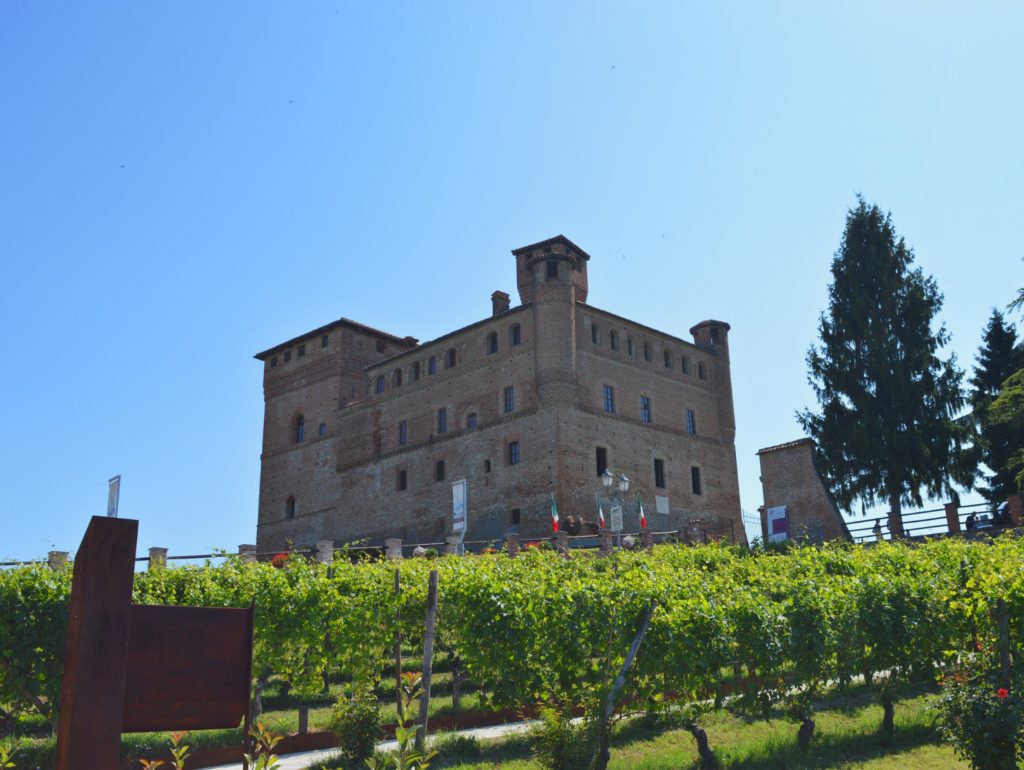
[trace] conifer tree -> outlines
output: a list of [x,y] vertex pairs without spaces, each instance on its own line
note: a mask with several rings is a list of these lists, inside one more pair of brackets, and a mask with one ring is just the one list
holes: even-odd
[[938,354],[950,338],[945,328],[934,320],[943,300],[934,280],[912,266],[914,253],[895,232],[890,217],[858,196],[857,206],[848,212],[842,242],[833,259],[828,311],[819,318],[820,346],[812,346],[808,353],[809,379],[821,411],[804,410],[796,416],[818,446],[817,463],[839,505],[849,511],[856,500],[863,507],[887,502],[899,528],[902,505],[922,505],[922,488],[930,495],[954,494],[953,482],[968,487],[976,472],[970,453],[962,451],[970,439],[970,425],[956,418],[965,402],[961,373],[954,355],[943,361]]
[[992,403],[999,395],[1007,379],[1024,366],[1024,350],[1019,346],[1016,333],[1012,325],[1008,325],[1000,312],[994,309],[983,334],[983,342],[976,358],[970,398],[973,417],[977,430],[981,461],[992,471],[991,475],[983,475],[988,487],[979,487],[979,491],[988,502],[999,503],[1016,490],[1016,485],[1010,467],[1010,459],[1021,446],[1021,438],[1012,422],[993,421],[989,414]]

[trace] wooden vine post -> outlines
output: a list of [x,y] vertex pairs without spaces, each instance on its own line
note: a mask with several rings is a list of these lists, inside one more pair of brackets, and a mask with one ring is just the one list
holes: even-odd
[[400,624],[401,618],[401,589],[400,570],[396,568],[394,575],[394,588],[396,601],[395,618],[395,628],[393,644],[393,652],[395,664],[396,705],[398,722],[402,724],[404,717],[403,692],[402,685],[401,644],[401,628]]
[[419,724],[416,736],[416,749],[422,751],[425,744],[428,717],[436,620],[438,604],[438,574],[437,570],[431,570],[429,578],[429,582],[423,656],[423,666],[421,684],[422,689],[419,706]]
[[657,605],[657,601],[652,601],[643,616],[638,630],[630,646],[629,650],[621,668],[612,685],[602,713],[600,728],[600,740],[597,754],[592,767],[596,770],[606,770],[610,759],[610,728],[609,724],[614,708],[615,698],[623,686],[627,675],[637,655],[643,639],[649,627],[650,622]]
[[1009,691],[1011,687],[1011,667],[1008,622],[1008,615],[1005,600],[1000,598],[997,602],[997,616],[999,640],[1000,670],[1001,686]]

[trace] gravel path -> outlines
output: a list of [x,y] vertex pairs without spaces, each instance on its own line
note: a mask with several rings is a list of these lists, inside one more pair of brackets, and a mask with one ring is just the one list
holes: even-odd
[[[439,733],[428,737],[428,744],[433,742],[440,737],[451,735],[459,735],[472,737],[483,740],[493,739],[513,734],[525,732],[537,722],[529,721],[464,730],[453,733]],[[320,761],[326,761],[334,754],[336,750],[319,750],[286,755],[279,758],[279,770],[302,770],[311,764]],[[242,770],[242,763],[217,766],[207,770]],[[392,740],[378,744],[378,749],[385,751],[397,748],[396,742]]]

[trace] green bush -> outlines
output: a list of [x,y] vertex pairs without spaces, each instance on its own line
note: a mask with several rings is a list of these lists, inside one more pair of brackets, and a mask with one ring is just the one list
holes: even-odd
[[381,734],[382,721],[375,698],[370,693],[350,698],[342,696],[334,708],[329,729],[338,737],[339,743],[338,759],[346,770],[362,769],[365,765],[366,760],[373,756],[376,743]]
[[972,676],[969,667],[945,678],[942,695],[938,703],[941,731],[959,756],[969,763],[973,770],[1016,770],[1018,761],[1024,758],[1024,714],[1020,695],[1000,686],[990,670]]
[[546,770],[589,770],[592,761],[597,749],[597,726],[594,721],[585,719],[575,722],[571,715],[551,710],[545,710],[542,714],[540,723],[533,734],[535,758]]

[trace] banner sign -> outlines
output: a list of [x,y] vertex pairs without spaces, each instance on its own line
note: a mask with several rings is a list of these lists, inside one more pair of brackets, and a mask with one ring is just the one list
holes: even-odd
[[118,518],[119,493],[121,477],[119,474],[109,480],[108,495],[107,517]]
[[780,542],[788,539],[788,506],[775,506],[767,509],[767,520],[768,542]]
[[467,484],[466,480],[460,480],[452,483],[453,503],[453,520],[452,529],[453,533],[465,533],[467,525]]
[[621,505],[613,505],[610,509],[610,529],[614,532],[621,532],[623,529],[623,509]]

